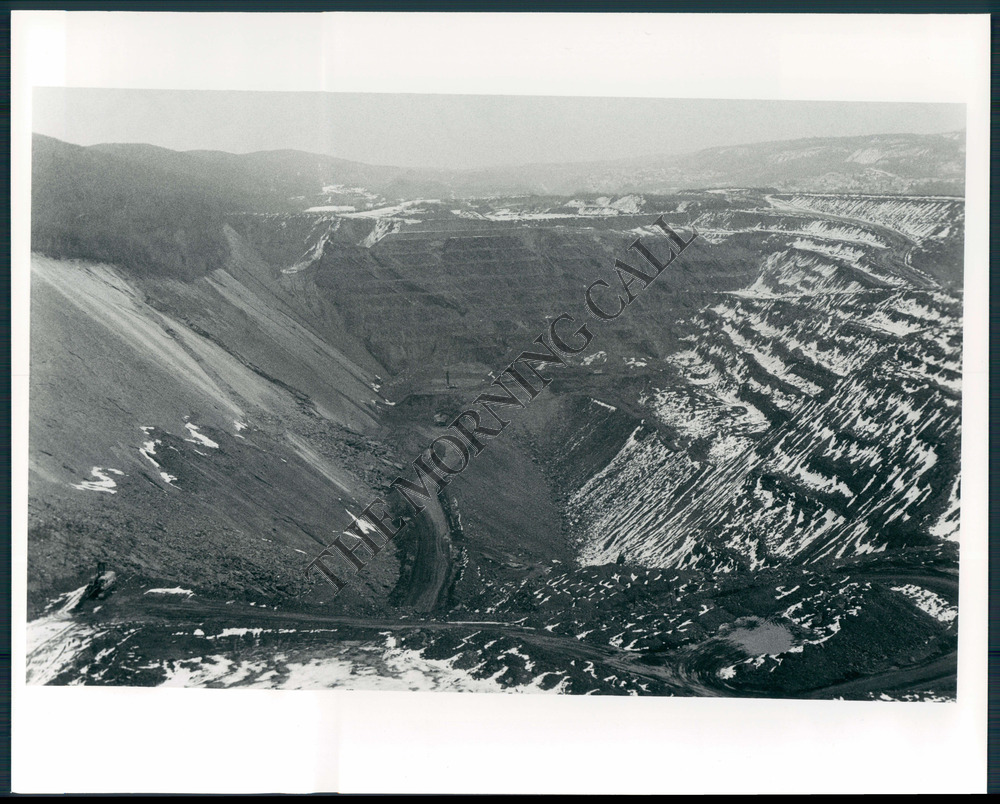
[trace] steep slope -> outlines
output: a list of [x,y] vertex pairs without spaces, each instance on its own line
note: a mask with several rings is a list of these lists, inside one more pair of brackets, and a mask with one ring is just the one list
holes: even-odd
[[[371,376],[284,314],[272,296],[257,294],[222,268],[193,284],[158,284],[156,296],[111,266],[34,257],[32,267],[31,458],[29,480],[32,519],[29,590],[42,591],[91,571],[96,560],[108,558],[120,571],[234,593],[278,594],[283,590],[305,591],[312,585],[302,577],[302,564],[346,524],[387,470],[386,450],[364,433],[376,424]],[[185,316],[169,312],[183,303]]]
[[571,515],[586,535],[581,557],[589,563],[607,563],[623,552],[646,565],[734,570],[923,546],[957,533],[959,398],[961,332],[958,302],[939,294],[865,294],[848,307],[817,296],[791,302],[745,298],[719,303],[693,321],[702,330],[691,338],[692,348],[670,358],[678,380],[654,385],[646,403],[682,447],[668,446],[655,432],[639,425],[613,461],[581,487],[570,503]]

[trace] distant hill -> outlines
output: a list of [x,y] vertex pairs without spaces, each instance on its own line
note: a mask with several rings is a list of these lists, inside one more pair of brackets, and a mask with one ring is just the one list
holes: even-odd
[[483,172],[474,178],[467,177],[471,184],[492,182],[509,190],[555,193],[597,192],[618,193],[667,193],[685,189],[704,189],[738,187],[771,188],[787,191],[861,193],[936,194],[964,195],[965,132],[931,135],[898,134],[835,138],[814,138],[705,149],[691,154],[640,158],[584,164],[528,166]]
[[84,148],[36,135],[33,142],[32,175],[32,249],[52,256],[82,258],[115,263],[139,273],[165,271],[185,279],[200,275],[224,259],[227,252],[221,232],[225,213],[238,205],[237,199],[206,176],[183,175],[170,167],[183,156],[149,146],[133,146],[126,155],[97,148]]
[[209,151],[178,152],[145,144],[110,144],[82,147],[37,134],[33,140],[32,248],[55,257],[73,257],[112,262],[142,273],[192,279],[223,263],[228,253],[222,227],[227,215],[237,212],[298,212],[318,205],[351,203],[351,192],[390,205],[404,199],[535,194],[570,196],[579,193],[671,193],[683,189],[750,187],[781,191],[964,195],[964,133],[937,135],[891,135],[799,140],[707,149],[693,154],[607,162],[524,166],[479,170],[440,170],[368,165],[328,156],[287,150],[238,155]]

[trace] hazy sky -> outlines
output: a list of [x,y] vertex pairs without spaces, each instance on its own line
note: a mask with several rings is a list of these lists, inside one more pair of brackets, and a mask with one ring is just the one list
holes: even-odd
[[687,152],[713,146],[798,138],[884,133],[933,133],[965,129],[965,105],[943,104],[719,100],[444,95],[359,94],[37,88],[33,97],[34,131],[74,143],[143,142],[178,150],[209,149],[237,153],[288,148],[331,155],[372,164],[464,168],[526,163],[584,161]]

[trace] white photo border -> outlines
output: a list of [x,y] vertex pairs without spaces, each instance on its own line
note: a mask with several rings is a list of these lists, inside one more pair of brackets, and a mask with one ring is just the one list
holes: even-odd
[[[988,15],[606,14],[367,13],[289,14],[13,11],[12,15],[12,515],[12,786],[18,793],[107,792],[667,792],[983,792],[986,784],[988,247],[990,21]],[[348,692],[298,692],[26,687],[24,673],[27,505],[27,440],[31,87],[36,86],[249,90],[955,102],[967,107],[967,189],[961,557],[958,702],[938,704]]]

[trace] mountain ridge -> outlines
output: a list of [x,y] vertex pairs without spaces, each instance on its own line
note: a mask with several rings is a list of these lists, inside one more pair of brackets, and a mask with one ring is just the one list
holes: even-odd
[[[685,175],[685,164],[698,166],[704,161],[735,154],[752,161],[770,153],[794,152],[802,148],[832,148],[849,145],[906,143],[912,146],[923,145],[939,151],[941,156],[956,158],[964,152],[964,130],[936,134],[913,134],[905,133],[849,136],[845,137],[815,137],[725,145],[673,154],[654,154],[613,159],[598,159],[560,163],[538,162],[459,169],[375,164],[296,149],[273,149],[241,153],[204,149],[178,151],[143,143],[104,143],[78,147],[126,155],[132,149],[148,149],[157,153],[237,161],[265,163],[279,157],[321,161],[328,169],[337,168],[352,174],[369,173],[383,182],[406,176],[421,182],[442,183],[458,194],[483,190],[483,184],[520,182],[531,192],[574,192],[569,185],[582,180],[574,171],[591,174],[623,167],[673,171],[680,184],[669,189],[700,189],[685,178],[696,178],[700,169],[688,167]],[[963,190],[964,158],[962,163],[928,176],[902,176],[952,182],[957,194]],[[640,187],[638,177],[632,177],[628,186],[615,185],[611,178],[602,178],[607,186],[590,186],[582,189],[616,192],[638,191],[652,192],[663,187]],[[560,187],[541,187],[532,172],[550,177],[562,174]],[[734,172],[732,186],[750,186],[738,182],[739,172]],[[779,189],[804,190],[808,188],[790,185]],[[759,187],[771,187],[775,182],[766,180]],[[61,142],[54,138],[36,134],[35,136]]]

